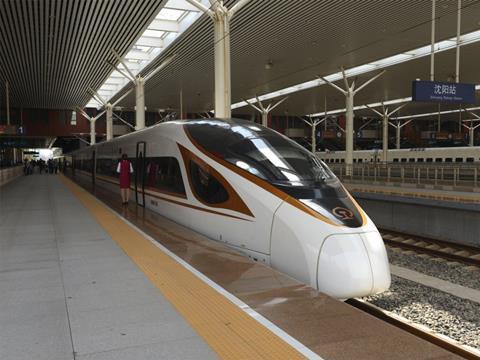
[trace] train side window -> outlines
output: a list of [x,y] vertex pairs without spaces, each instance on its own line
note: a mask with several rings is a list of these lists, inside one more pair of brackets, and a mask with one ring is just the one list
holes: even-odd
[[435,162],[442,162],[442,158],[435,158]]
[[410,158],[409,157],[408,162],[415,162],[415,158]]
[[474,162],[474,158],[470,157],[469,156],[466,160],[466,162]]
[[100,175],[104,175],[112,177],[117,177],[118,175],[116,172],[117,164],[118,166],[118,161],[115,160],[110,158],[97,158],[97,173]]
[[456,157],[455,162],[463,162],[463,158],[457,158]]
[[358,162],[361,163],[363,162],[363,159],[358,159]]
[[393,161],[394,162],[399,162],[399,159],[398,158],[394,158]]
[[341,163],[344,163],[345,161],[345,159],[341,159]]
[[156,157],[154,158],[147,158],[146,177],[146,185],[162,191],[165,191],[185,195],[185,191],[184,184],[178,160],[174,157]]
[[222,203],[228,200],[229,196],[227,191],[219,181],[211,174],[205,169],[193,161],[190,161],[190,174],[192,182],[193,189],[197,196],[208,204],[217,204]]
[[402,158],[401,161],[402,162],[407,162],[407,159],[406,158]]
[[452,158],[445,158],[445,162],[452,162]]
[[424,162],[424,159],[423,158],[419,158],[418,157],[417,162]]

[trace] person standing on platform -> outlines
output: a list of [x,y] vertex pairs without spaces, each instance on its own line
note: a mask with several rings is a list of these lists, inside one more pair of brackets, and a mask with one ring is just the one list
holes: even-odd
[[118,164],[117,169],[117,173],[119,173],[120,191],[121,191],[122,203],[124,205],[128,205],[130,194],[130,174],[133,173],[133,169],[132,165],[128,159],[128,155],[123,153],[122,158]]

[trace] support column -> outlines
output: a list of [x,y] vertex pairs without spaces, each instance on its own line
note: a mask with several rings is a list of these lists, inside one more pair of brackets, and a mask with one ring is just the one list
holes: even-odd
[[299,117],[299,118],[312,128],[311,137],[311,150],[314,155],[316,152],[316,130],[317,126],[323,122],[326,122],[327,117],[326,116],[326,111],[325,113],[325,117],[321,119],[314,120],[310,117],[308,117],[308,120],[304,119],[303,117]]
[[258,96],[256,96],[258,106],[252,103],[245,99],[244,100],[247,104],[256,110],[261,113],[262,121],[262,126],[267,127],[268,127],[268,117],[269,113],[288,98],[288,96],[282,99],[276,103],[272,105],[272,103],[270,103],[266,108],[260,100]]
[[251,0],[239,0],[232,6],[230,10],[225,6],[223,1],[211,1],[212,9],[207,7],[197,0],[187,0],[187,2],[196,7],[201,11],[207,14],[214,21],[214,48],[215,70],[215,117],[220,118],[231,118],[231,77],[230,42],[230,22],[234,15]]
[[96,142],[95,124],[96,121],[94,119],[90,119],[90,145],[94,145]]
[[382,147],[382,162],[387,163],[388,159],[388,127],[389,119],[388,114],[384,114],[383,118]]
[[400,149],[401,147],[400,148],[400,143],[401,137],[400,139],[401,133],[401,129],[400,124],[399,122],[396,128],[396,149]]
[[346,124],[345,128],[346,146],[346,156],[345,160],[346,168],[346,176],[352,176],[353,158],[353,146],[354,124],[354,115],[353,111],[354,103],[354,95],[353,91],[349,90],[346,95]]
[[474,146],[474,132],[475,128],[471,126],[469,129],[469,146],[472,147]]
[[[405,103],[401,105],[395,109],[389,113],[388,107],[387,109],[382,101],[382,113],[373,108],[367,105],[364,105],[377,114],[382,117],[382,122],[383,120],[382,127],[382,162],[386,163],[388,160],[388,125],[390,124],[389,120],[392,114],[396,113],[406,105]],[[397,149],[399,145],[399,140],[397,138]],[[401,128],[400,124],[399,122],[398,127]],[[392,126],[397,127],[393,123]]]
[[145,128],[145,107],[144,88],[145,80],[140,76],[135,79],[136,93],[136,104],[135,108],[136,112],[136,123],[135,130],[140,130]]
[[231,118],[231,84],[230,61],[230,43],[229,20],[226,15],[217,10],[214,25],[214,39],[215,45],[214,49],[215,69],[215,117],[220,118]]
[[9,83],[7,80],[5,84],[6,88],[6,111],[7,125],[10,125],[10,109],[9,92]]
[[113,139],[113,105],[112,107],[111,103],[107,103],[106,108],[106,133],[107,141]]
[[345,143],[346,150],[345,165],[346,169],[345,176],[351,176],[353,169],[353,150],[354,128],[354,115],[353,111],[355,94],[360,91],[376,79],[385,73],[385,70],[374,76],[368,80],[357,89],[355,89],[355,81],[353,81],[351,85],[348,82],[347,76],[344,69],[342,67],[342,73],[345,86],[345,90],[323,77],[320,77],[321,80],[335,88],[346,96],[346,126],[345,131],[346,145]]

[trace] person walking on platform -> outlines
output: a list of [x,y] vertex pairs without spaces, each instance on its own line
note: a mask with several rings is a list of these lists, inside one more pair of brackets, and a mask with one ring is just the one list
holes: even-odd
[[122,158],[118,164],[117,169],[117,173],[119,173],[120,191],[121,191],[122,203],[124,205],[128,205],[130,194],[130,174],[133,173],[133,169],[132,165],[128,159],[128,155],[123,153]]

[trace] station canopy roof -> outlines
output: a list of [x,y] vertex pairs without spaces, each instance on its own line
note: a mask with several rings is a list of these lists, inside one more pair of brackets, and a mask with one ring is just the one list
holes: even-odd
[[[125,61],[133,73],[147,76],[175,53],[175,58],[148,80],[145,86],[145,103],[149,110],[178,109],[182,92],[184,112],[199,113],[213,109],[214,80],[213,21],[184,0],[91,1],[18,0],[0,2],[0,96],[4,104],[5,92],[3,81],[9,80],[12,106],[28,108],[54,108],[65,109],[94,104],[87,89],[92,88],[104,99],[114,101],[133,86],[108,64],[120,64],[111,50],[115,50]],[[409,97],[413,79],[428,80],[430,67],[428,52],[430,46],[431,0],[384,1],[380,0],[351,1],[307,0],[252,0],[234,16],[231,26],[232,88],[232,102],[235,106],[234,113],[250,113],[254,111],[244,106],[243,100],[271,93],[273,103],[283,97],[278,91],[291,92],[288,100],[274,110],[274,114],[306,115],[324,112],[326,101],[328,110],[344,109],[344,95],[327,85],[304,86],[318,80],[317,75],[334,78],[342,65],[359,85],[384,68],[388,71],[355,96],[355,106]],[[457,0],[437,0],[435,78],[439,81],[453,81],[455,77],[455,47]],[[480,84],[480,74],[477,69],[480,52],[480,0],[462,0],[462,9],[460,82]],[[412,104],[402,109],[401,115],[437,110],[438,106],[431,104]],[[136,105],[133,91],[118,104],[130,109]],[[359,114],[372,115],[371,110],[359,110]],[[227,0],[224,5],[231,7],[237,0]],[[442,110],[456,107],[442,105]],[[205,5],[210,6],[209,0],[201,0]]]

